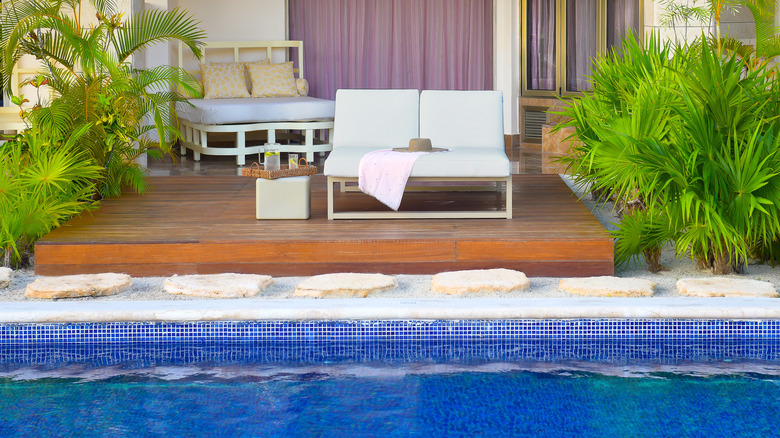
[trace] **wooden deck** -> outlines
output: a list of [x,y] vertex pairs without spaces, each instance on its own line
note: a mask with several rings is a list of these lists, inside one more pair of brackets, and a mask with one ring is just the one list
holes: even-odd
[[[129,194],[117,199],[106,200],[98,211],[78,217],[43,238],[36,244],[35,270],[38,275],[56,275],[105,272],[124,272],[134,276],[164,276],[178,274],[233,272],[268,274],[276,276],[309,275],[333,272],[378,272],[390,274],[430,274],[450,270],[494,268],[501,267],[520,270],[531,276],[584,276],[613,274],[613,241],[603,227],[557,175],[514,175],[514,219],[356,220],[327,221],[324,177],[317,174],[312,183],[312,217],[308,220],[257,221],[254,217],[255,204],[254,179],[235,176],[176,176],[151,178],[152,190],[144,196]],[[501,208],[503,195],[495,192],[455,193],[419,192],[406,194],[402,209],[428,209]],[[383,208],[374,200],[360,193],[337,194],[336,208],[367,209]]]

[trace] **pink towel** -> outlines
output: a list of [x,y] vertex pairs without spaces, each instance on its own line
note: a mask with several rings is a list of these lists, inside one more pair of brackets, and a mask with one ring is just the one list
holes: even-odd
[[359,170],[359,187],[361,191],[372,196],[395,211],[399,208],[410,173],[417,158],[421,155],[430,152],[398,152],[389,149],[374,151],[364,155],[360,161]]

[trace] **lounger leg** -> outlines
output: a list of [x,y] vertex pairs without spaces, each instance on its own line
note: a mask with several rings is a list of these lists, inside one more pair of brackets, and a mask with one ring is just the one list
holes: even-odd
[[507,219],[512,219],[513,213],[513,190],[512,177],[510,176],[505,180],[506,192],[506,205]]
[[244,166],[245,164],[246,149],[245,140],[245,131],[236,132],[236,147],[237,149],[236,154],[237,154],[236,158],[238,166]]
[[276,134],[275,129],[269,129],[267,130],[268,136],[268,143],[272,143],[270,144],[276,143]]
[[333,188],[333,182],[329,176],[327,182],[327,214],[328,220],[333,220],[334,207],[333,202],[334,193]]

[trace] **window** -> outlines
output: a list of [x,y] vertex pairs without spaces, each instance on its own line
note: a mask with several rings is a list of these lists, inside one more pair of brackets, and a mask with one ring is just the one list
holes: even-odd
[[630,28],[639,32],[641,21],[641,0],[522,0],[523,20],[523,51],[522,55],[523,93],[527,95],[557,95],[580,92],[589,89],[588,78],[593,57],[610,47],[618,45]]

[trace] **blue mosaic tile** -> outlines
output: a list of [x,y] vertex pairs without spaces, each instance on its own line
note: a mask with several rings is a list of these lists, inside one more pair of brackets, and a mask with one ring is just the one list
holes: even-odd
[[780,321],[616,319],[562,320],[292,321],[139,322],[44,324],[0,324],[0,366],[30,365],[57,366],[72,363],[85,363],[95,365],[151,366],[173,364],[275,363],[279,362],[300,363],[385,361],[396,362],[439,361],[555,361],[582,360],[615,363],[646,361],[657,363],[676,363],[683,361],[762,360],[780,362]]
[[749,321],[727,320],[621,319],[575,319],[571,320],[495,320],[363,321],[221,321],[199,322],[131,322],[44,324],[0,324],[0,345],[35,343],[98,343],[103,344],[145,342],[191,342],[322,341],[334,342],[351,341],[396,341],[549,339],[554,340],[581,339],[636,340],[722,340],[765,339],[780,340],[780,320],[753,320]]

